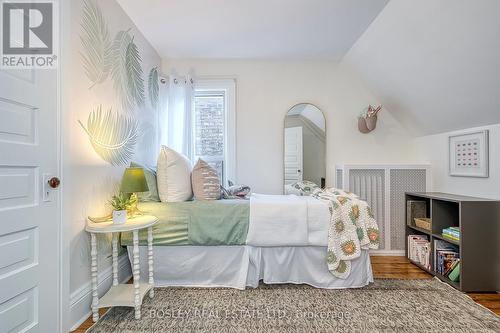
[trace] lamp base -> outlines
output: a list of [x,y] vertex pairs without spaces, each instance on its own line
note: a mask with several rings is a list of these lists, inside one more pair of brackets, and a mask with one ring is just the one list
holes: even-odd
[[130,196],[130,206],[128,210],[128,214],[131,218],[132,217],[139,215],[144,215],[144,213],[137,208],[138,198],[137,194],[136,193],[132,193]]

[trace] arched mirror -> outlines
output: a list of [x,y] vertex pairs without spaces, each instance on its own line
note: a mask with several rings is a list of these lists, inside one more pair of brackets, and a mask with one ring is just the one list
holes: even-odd
[[289,185],[300,181],[311,181],[321,187],[325,187],[326,171],[326,122],[322,111],[314,105],[306,103],[302,103],[294,106],[287,112],[284,124],[284,189],[285,193],[292,193]]

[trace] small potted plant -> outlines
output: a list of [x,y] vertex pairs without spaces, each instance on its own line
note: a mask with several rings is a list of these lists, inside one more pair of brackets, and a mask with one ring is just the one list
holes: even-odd
[[114,195],[110,201],[110,203],[114,210],[113,209],[112,217],[113,223],[118,224],[124,224],[127,220],[127,210],[130,208],[131,204],[131,200],[127,196],[122,193],[121,193],[117,195]]

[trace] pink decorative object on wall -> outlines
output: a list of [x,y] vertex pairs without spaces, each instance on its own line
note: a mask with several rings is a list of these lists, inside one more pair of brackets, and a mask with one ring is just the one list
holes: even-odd
[[361,114],[358,118],[358,128],[361,133],[366,134],[372,131],[376,128],[377,119],[377,115],[380,110],[381,110],[382,106],[377,106],[379,107],[375,108],[370,105],[369,105],[367,110]]

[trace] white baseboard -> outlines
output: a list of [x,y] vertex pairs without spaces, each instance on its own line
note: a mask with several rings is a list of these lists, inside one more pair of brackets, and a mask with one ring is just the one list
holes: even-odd
[[405,256],[405,251],[403,250],[370,250],[370,256]]
[[[92,290],[89,276],[89,282],[84,285],[75,291],[70,296],[70,318],[69,323],[71,328],[70,331],[73,331],[79,327],[91,314]],[[98,291],[99,297],[103,295],[110,289],[112,282],[112,268],[111,266],[98,273]],[[128,281],[132,275],[131,268],[127,253],[125,253],[118,258],[118,272],[119,282],[122,283]]]

